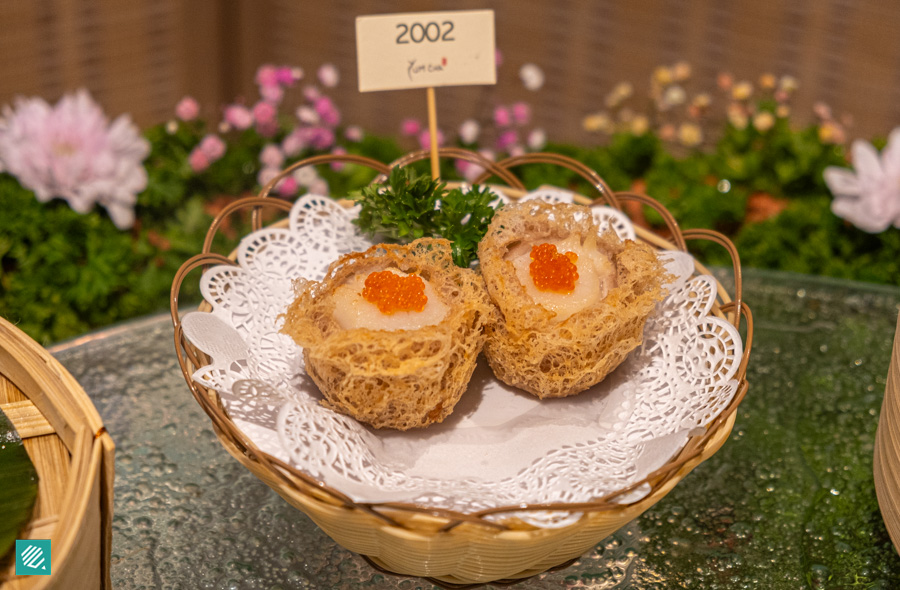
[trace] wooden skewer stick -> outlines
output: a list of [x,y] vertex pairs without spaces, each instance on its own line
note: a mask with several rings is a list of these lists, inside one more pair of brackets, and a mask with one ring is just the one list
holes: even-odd
[[436,109],[435,92],[434,87],[427,87],[427,101],[428,121],[430,141],[430,147],[431,175],[434,180],[439,179],[440,172],[439,167],[437,131]]

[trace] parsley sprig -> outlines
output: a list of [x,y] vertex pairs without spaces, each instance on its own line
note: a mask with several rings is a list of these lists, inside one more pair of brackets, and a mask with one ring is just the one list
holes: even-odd
[[486,187],[475,186],[466,193],[457,188],[447,190],[445,183],[433,179],[426,175],[418,175],[408,168],[394,168],[386,184],[367,186],[351,196],[361,205],[360,214],[354,222],[363,232],[393,241],[410,241],[423,237],[443,237],[452,242],[452,256],[456,265],[467,268],[477,256],[477,245],[486,232],[496,210],[491,204],[498,197]]

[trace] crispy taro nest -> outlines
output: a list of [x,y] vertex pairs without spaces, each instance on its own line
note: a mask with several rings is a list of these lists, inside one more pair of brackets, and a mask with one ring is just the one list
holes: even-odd
[[[478,249],[481,270],[489,295],[499,310],[500,318],[489,327],[484,352],[496,376],[504,382],[529,392],[540,398],[563,397],[579,393],[598,383],[623,362],[629,352],[641,344],[644,325],[655,304],[665,296],[662,284],[667,275],[654,250],[648,245],[630,240],[621,241],[612,229],[602,232],[586,206],[529,201],[504,207],[494,217]],[[597,246],[609,255],[616,268],[616,285],[604,299],[560,322],[552,321],[556,314],[533,302],[518,279],[513,264],[505,258],[509,249],[522,242],[536,242],[542,239],[563,239],[574,233],[584,238],[591,234],[597,235]]]
[[[375,427],[405,430],[440,422],[449,415],[466,389],[485,339],[485,325],[493,321],[495,311],[487,296],[482,278],[475,271],[458,267],[452,262],[450,241],[442,239],[423,238],[406,245],[379,244],[363,252],[347,254],[330,265],[324,279],[320,282],[298,279],[294,281],[295,298],[286,311],[283,331],[302,347],[307,372],[325,396],[322,405]],[[449,308],[447,315],[439,324],[414,330],[343,329],[334,318],[334,290],[355,276],[388,269],[417,274],[431,284]]]

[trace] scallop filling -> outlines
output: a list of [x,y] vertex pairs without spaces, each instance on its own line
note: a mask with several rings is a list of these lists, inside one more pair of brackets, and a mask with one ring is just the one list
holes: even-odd
[[517,278],[525,289],[526,293],[535,303],[556,314],[553,321],[562,322],[575,314],[600,302],[616,285],[616,268],[609,256],[598,248],[595,237],[590,236],[582,243],[580,236],[574,234],[562,239],[553,239],[520,243],[509,250],[506,257],[514,266]]
[[334,291],[334,318],[343,329],[398,330],[414,330],[440,323],[448,313],[448,308],[431,284],[418,275],[408,274],[396,269],[387,269],[366,274],[361,274],[351,277]]

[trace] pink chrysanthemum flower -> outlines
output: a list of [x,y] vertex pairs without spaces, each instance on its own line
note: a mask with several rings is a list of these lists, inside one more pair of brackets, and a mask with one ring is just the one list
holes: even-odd
[[257,85],[261,87],[272,86],[278,86],[281,82],[278,70],[274,65],[266,64],[259,67],[256,73],[256,77],[255,77]]
[[314,108],[322,123],[331,127],[334,127],[338,125],[340,121],[340,113],[330,98],[326,96],[320,96],[314,103]]
[[33,191],[39,201],[45,202],[55,197],[65,199],[75,211],[86,213],[97,203],[105,207],[116,226],[122,230],[133,225],[137,194],[147,186],[147,175],[142,162],[149,152],[150,146],[127,115],[120,116],[111,123],[86,91],[64,96],[53,108],[41,98],[17,99],[14,108],[5,107],[0,125],[0,160],[3,168],[16,177],[23,186]]
[[274,144],[267,144],[260,153],[259,160],[265,167],[279,169],[283,166],[285,158],[281,148]]
[[183,121],[192,121],[199,115],[199,104],[195,99],[189,96],[183,97],[175,107],[175,113],[178,118]]
[[[332,169],[339,172],[346,168],[346,162],[337,161],[331,163],[330,166]],[[337,146],[332,149],[331,153],[334,155],[347,155],[347,150],[341,146]]]
[[513,104],[510,110],[513,119],[517,125],[527,125],[531,119],[531,107],[526,103],[522,102],[518,102]]
[[332,88],[338,85],[340,77],[338,69],[334,65],[329,63],[330,64],[325,64],[320,67],[317,73],[320,83],[326,87]]
[[401,123],[401,134],[405,136],[415,136],[419,134],[422,128],[421,124],[418,120],[410,118],[406,118]]
[[194,173],[199,173],[205,171],[210,166],[211,162],[209,156],[198,146],[191,151],[188,157],[188,163]]
[[278,175],[280,171],[280,169],[276,167],[271,167],[265,166],[260,169],[257,177],[258,183],[262,186],[264,186]]
[[305,99],[310,102],[313,102],[321,96],[322,96],[321,92],[316,86],[310,85],[306,85],[303,90],[303,94]]
[[277,118],[277,109],[273,104],[264,100],[256,103],[253,108],[252,115],[256,123],[256,128],[257,132],[266,137],[270,137],[276,134],[278,129]]
[[227,107],[224,112],[224,119],[230,126],[238,130],[244,130],[250,127],[253,123],[253,116],[250,110],[246,106],[234,104]]
[[360,142],[364,137],[364,132],[362,128],[355,125],[351,125],[345,129],[344,135],[347,140],[353,142]]
[[517,144],[519,139],[518,134],[515,130],[507,130],[499,134],[496,143],[497,151],[508,151],[513,146]]
[[260,96],[266,101],[276,104],[280,103],[284,97],[284,89],[278,85],[272,86],[264,86],[260,87]]
[[297,128],[286,136],[282,142],[282,150],[287,157],[293,157],[299,155],[302,151],[308,147],[309,140],[303,128]]
[[302,123],[306,125],[317,125],[320,121],[319,115],[313,107],[307,105],[303,105],[297,108],[296,113],[297,119]]
[[508,108],[504,106],[499,106],[494,109],[494,121],[497,126],[502,128],[510,126],[512,123],[512,116]]
[[310,144],[315,150],[325,150],[330,148],[334,145],[336,138],[334,132],[330,129],[326,127],[314,127],[312,130],[312,134]]
[[210,163],[219,159],[224,155],[227,148],[223,140],[215,134],[206,134],[197,147],[209,158]]
[[298,68],[294,68],[285,66],[277,68],[276,75],[277,82],[281,85],[285,87],[293,86],[295,82],[302,78],[302,70]]
[[299,186],[295,178],[290,175],[279,182],[276,189],[279,194],[284,197],[289,197],[298,193]]
[[[429,129],[424,129],[418,134],[418,139],[421,149],[430,149],[430,145],[431,135]],[[438,128],[436,136],[436,141],[438,146],[441,147],[445,144],[445,137],[442,131]]]

